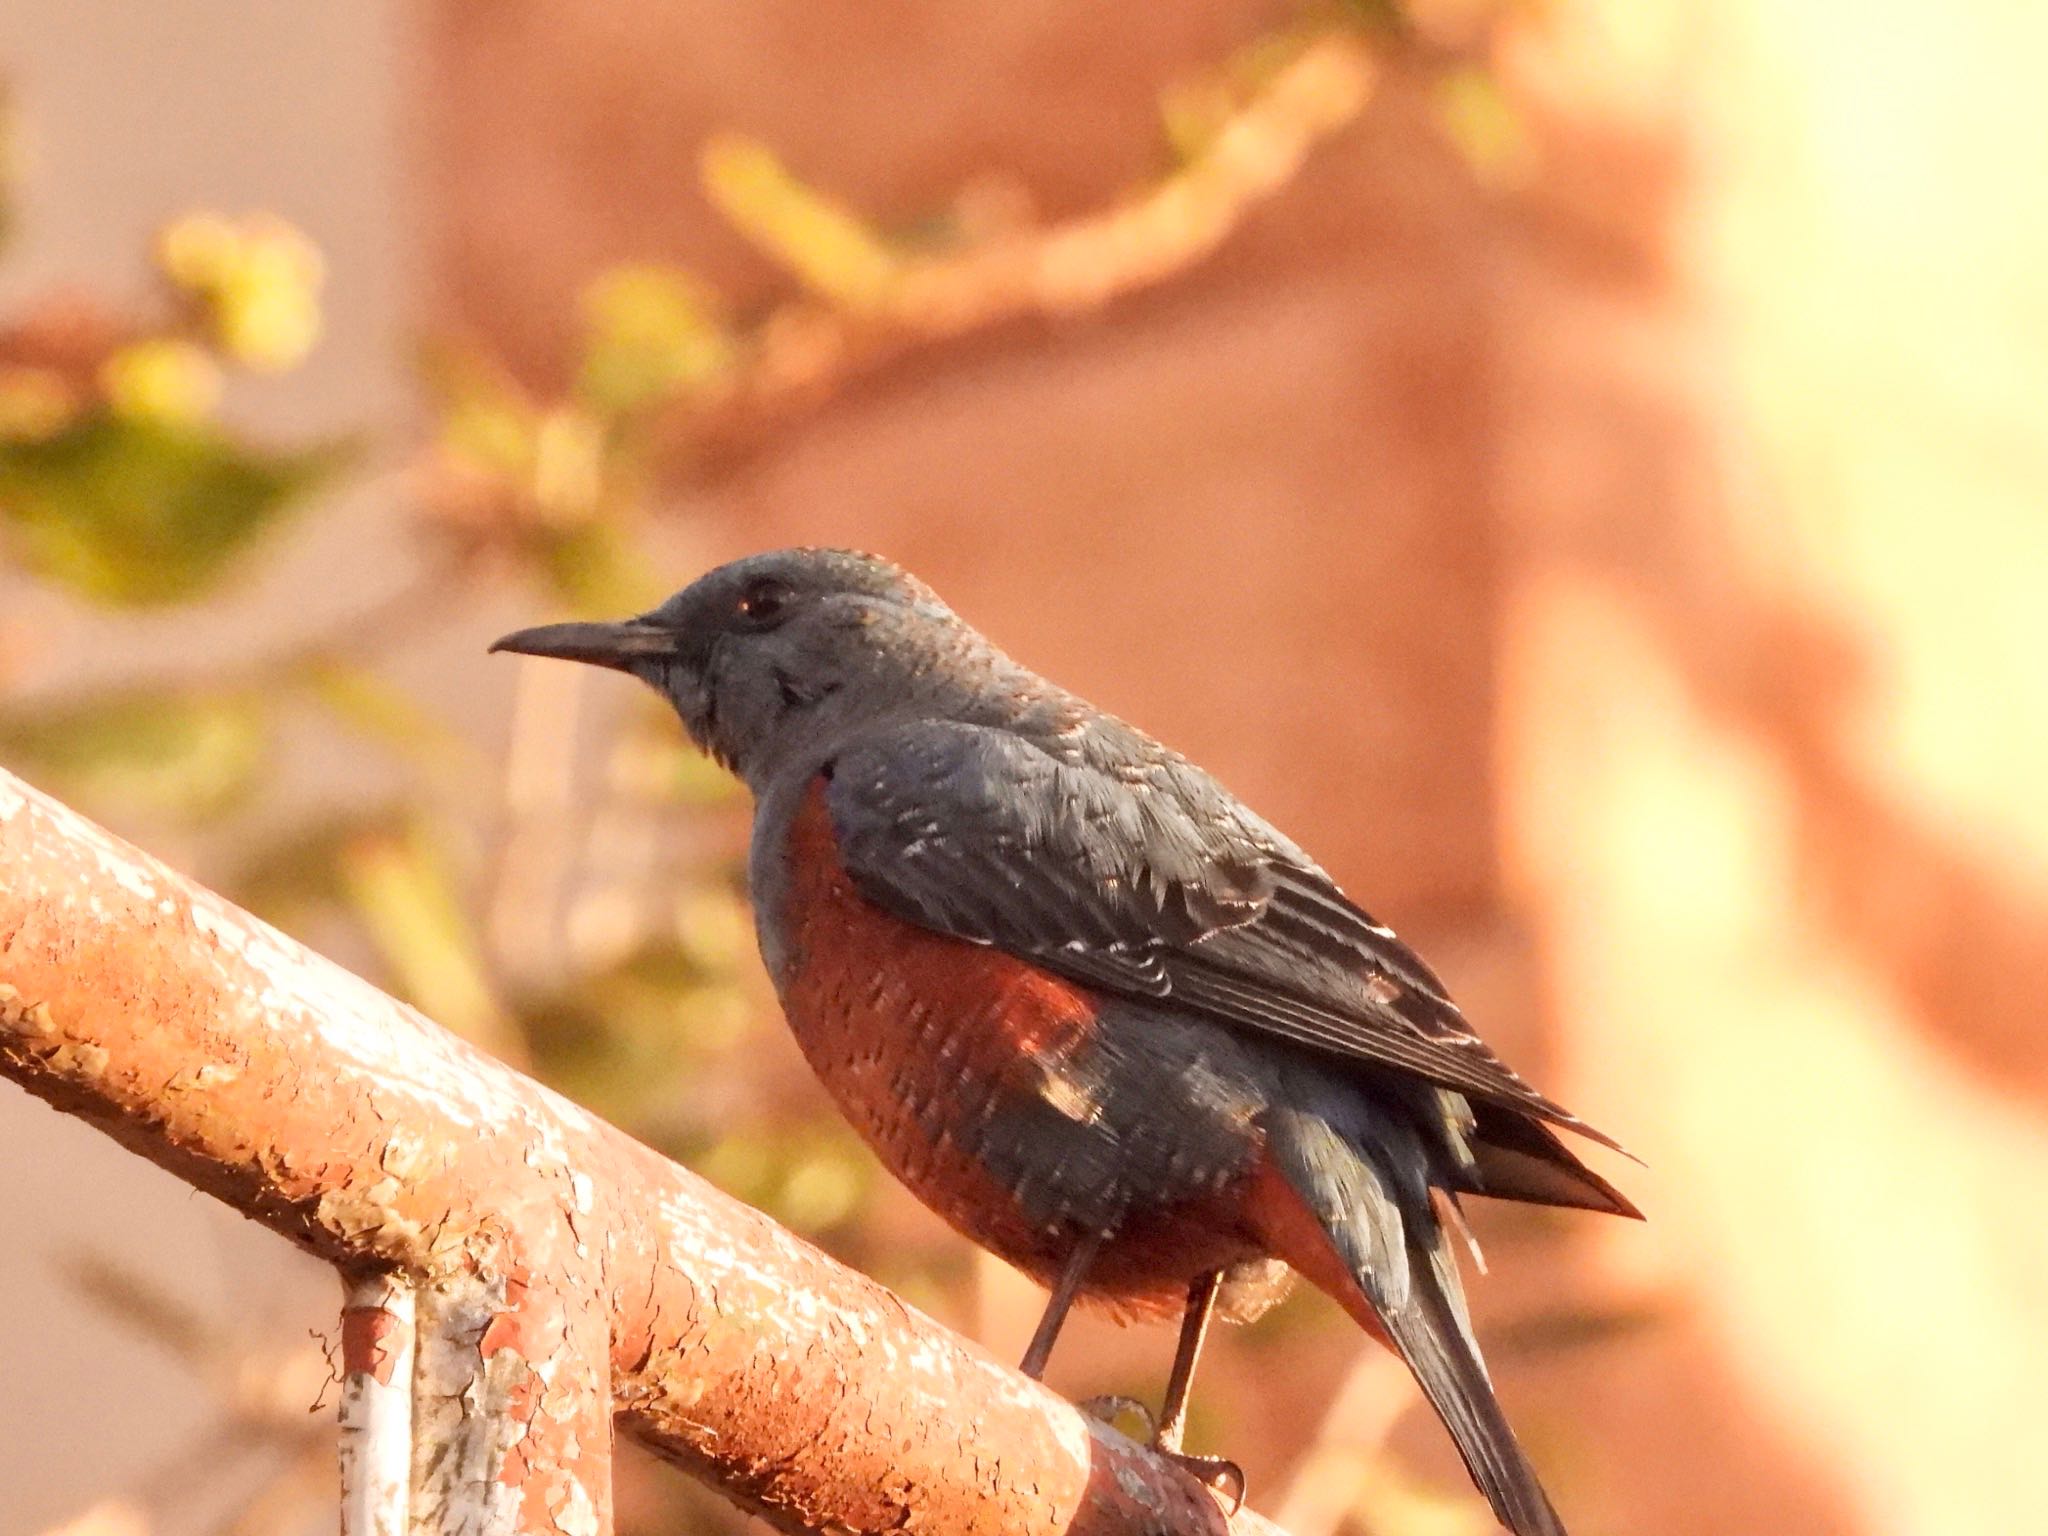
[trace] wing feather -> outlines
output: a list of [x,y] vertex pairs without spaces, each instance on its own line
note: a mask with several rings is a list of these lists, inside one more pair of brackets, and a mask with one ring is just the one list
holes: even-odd
[[1473,1033],[1430,968],[1391,932],[1355,905],[1305,854],[1191,765],[1126,727],[1099,720],[1093,737],[1040,743],[1006,730],[957,722],[926,721],[898,727],[849,747],[835,760],[828,800],[842,859],[861,894],[905,919],[977,943],[999,946],[1077,981],[1136,998],[1170,998],[1222,1022],[1419,1078],[1563,1126],[1610,1146],[1616,1144],[1531,1087]]

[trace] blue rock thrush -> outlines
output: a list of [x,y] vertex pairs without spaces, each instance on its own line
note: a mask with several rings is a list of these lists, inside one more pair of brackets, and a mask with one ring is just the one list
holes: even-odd
[[1182,1334],[1155,1440],[1177,1455],[1195,1360],[1211,1315],[1253,1316],[1278,1295],[1288,1267],[1326,1292],[1410,1367],[1499,1519],[1520,1536],[1562,1536],[1562,1526],[1505,1420],[1473,1341],[1447,1225],[1466,1193],[1635,1216],[1625,1197],[1580,1163],[1551,1127],[1609,1142],[1517,1076],[1476,1036],[1421,958],[1352,902],[1306,853],[1183,757],[1013,662],[901,568],[862,553],[792,549],[717,568],[641,618],[525,629],[493,648],[600,664],[633,674],[668,696],[692,739],[747,782],[756,803],[749,872],[760,947],[796,1038],[831,1095],[888,1168],[951,1225],[1049,1287],[1052,1296],[1022,1369],[1041,1373],[1068,1308],[1081,1298],[1125,1316],[1183,1315]]

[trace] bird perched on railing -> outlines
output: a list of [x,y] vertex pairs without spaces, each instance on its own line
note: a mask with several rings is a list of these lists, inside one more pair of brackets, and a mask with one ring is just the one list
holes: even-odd
[[1552,1126],[1614,1144],[1531,1087],[1478,1038],[1420,957],[1351,901],[1307,854],[1186,759],[1013,662],[899,567],[853,552],[791,549],[715,569],[648,614],[622,622],[556,624],[505,636],[493,648],[594,663],[634,674],[667,695],[693,740],[746,781],[756,801],[749,872],[760,947],[797,1040],[837,1103],[890,1170],[953,1226],[1050,1287],[1051,1299],[1021,1368],[1036,1377],[1077,1299],[1132,1316],[1182,1313],[1183,1325],[1155,1443],[1178,1456],[1196,1359],[1212,1314],[1250,1317],[1278,1296],[1287,1267],[1302,1274],[1406,1361],[1500,1520],[1520,1536],[1561,1536],[1562,1527],[1495,1399],[1466,1315],[1450,1230],[1461,1196],[1475,1194],[1635,1216],[1630,1202],[1571,1153]]

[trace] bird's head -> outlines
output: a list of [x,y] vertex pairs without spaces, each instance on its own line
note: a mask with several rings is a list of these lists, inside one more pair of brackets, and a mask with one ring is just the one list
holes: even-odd
[[912,704],[944,673],[947,656],[974,649],[979,640],[922,582],[884,559],[848,550],[790,549],[751,556],[712,570],[657,607],[637,617],[614,622],[559,623],[519,631],[495,641],[490,650],[575,660],[629,672],[668,697],[694,742],[758,787],[790,755],[872,717]]

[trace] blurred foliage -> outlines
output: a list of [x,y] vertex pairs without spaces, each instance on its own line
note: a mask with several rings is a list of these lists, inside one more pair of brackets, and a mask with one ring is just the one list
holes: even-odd
[[258,697],[247,692],[126,688],[33,711],[11,711],[0,717],[0,757],[61,796],[83,803],[116,806],[187,820],[211,818],[248,801],[265,760],[269,737],[267,713]]
[[657,421],[681,404],[727,388],[739,361],[739,343],[714,293],[683,271],[637,263],[606,271],[581,296],[582,336],[570,386],[558,400],[538,401],[491,360],[448,346],[429,349],[422,368],[437,417],[433,440],[421,467],[425,514],[472,553],[500,554],[570,613],[599,614],[644,607],[661,594],[650,581],[637,536],[653,480]]
[[377,743],[414,766],[423,777],[455,782],[466,775],[488,772],[489,764],[479,750],[411,694],[368,665],[334,653],[316,649],[300,657],[289,657],[268,670],[271,680],[291,697],[315,706],[354,734]]
[[1445,133],[1478,177],[1492,184],[1516,184],[1526,180],[1532,168],[1534,151],[1526,126],[1491,71],[1475,65],[1445,70],[1434,84],[1435,106]]
[[654,1115],[673,1125],[680,1109],[689,1133],[659,1138],[668,1142],[705,1138],[689,1115],[688,1094],[675,1097],[712,1057],[730,1049],[746,1032],[746,1018],[721,974],[697,963],[677,945],[649,944],[609,967],[581,979],[575,988],[523,998],[519,1010],[536,1045],[535,1069],[572,1096],[603,1096],[628,1117]]
[[332,449],[280,454],[246,446],[211,426],[172,420],[117,397],[46,435],[16,439],[0,447],[0,498],[19,559],[80,594],[108,603],[141,605],[187,601],[209,593],[217,577],[288,509],[329,479],[339,460]]
[[387,825],[362,826],[324,848],[321,862],[333,870],[340,892],[376,946],[396,990],[447,1027],[504,1055],[519,1054],[507,1037],[509,1022],[500,1004],[476,925],[465,909],[457,875],[434,831],[414,815]]
[[[740,1084],[762,1020],[743,979],[751,942],[738,890],[720,860],[647,871],[633,890],[567,867],[532,895],[571,934],[607,903],[634,911],[624,948],[569,944],[537,978],[529,955],[503,933],[492,902],[523,842],[554,836],[547,811],[530,826],[510,801],[522,764],[508,765],[503,836],[480,838],[477,783],[490,783],[492,764],[376,662],[376,653],[448,614],[451,598],[491,567],[522,577],[560,611],[617,614],[662,595],[642,543],[664,416],[735,392],[751,343],[714,290],[676,268],[633,263],[603,273],[581,294],[579,355],[559,397],[537,398],[487,357],[443,345],[424,354],[430,433],[404,479],[415,492],[422,565],[396,597],[333,628],[292,636],[201,681],[179,679],[0,702],[0,760],[100,815],[202,828],[236,851],[228,894],[290,931],[345,949],[382,984],[446,1025],[543,1077],[792,1224],[860,1258],[857,1228],[872,1169],[854,1137],[813,1098],[789,1112],[748,1110],[740,1126],[702,1088],[723,1073]],[[77,294],[53,294],[0,321],[0,532],[15,575],[98,610],[185,609],[228,597],[294,514],[313,516],[361,459],[350,442],[265,443],[234,423],[232,385],[286,375],[308,358],[322,331],[323,258],[307,236],[272,216],[200,212],[167,223],[148,251],[155,296],[126,312]],[[726,821],[734,791],[650,701],[637,701],[610,743],[597,815]],[[273,790],[289,729],[306,720],[380,756],[396,787],[369,806],[280,808]],[[736,155],[736,208],[767,194],[801,249],[828,230],[801,190],[757,150]],[[534,739],[550,741],[567,723],[541,719]]]
[[318,296],[324,273],[319,251],[300,232],[279,220],[259,215],[236,223],[212,214],[197,214],[174,221],[161,232],[156,247],[156,262],[197,326],[222,353],[249,368],[267,372],[288,370],[304,360],[319,336],[321,321]]
[[351,457],[346,445],[330,441],[282,450],[250,442],[218,420],[225,373],[234,368],[276,371],[300,361],[318,333],[320,262],[306,238],[275,220],[192,215],[167,226],[156,245],[164,303],[149,316],[117,316],[84,299],[52,297],[0,331],[0,519],[13,557],[54,583],[99,603],[122,606],[175,604],[209,595],[283,516],[332,483]]
[[581,306],[587,330],[584,354],[574,388],[575,397],[600,421],[621,423],[667,407],[676,397],[699,393],[728,378],[736,363],[736,343],[714,294],[686,273],[664,267],[636,265],[611,269],[585,291]]

